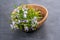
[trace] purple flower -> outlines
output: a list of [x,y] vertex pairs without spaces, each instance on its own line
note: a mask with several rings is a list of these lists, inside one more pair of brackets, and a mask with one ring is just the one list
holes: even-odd
[[24,31],[28,31],[29,30],[27,26],[23,28],[26,30]]

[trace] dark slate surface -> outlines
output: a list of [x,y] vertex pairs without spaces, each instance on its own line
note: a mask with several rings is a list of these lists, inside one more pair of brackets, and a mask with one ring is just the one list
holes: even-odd
[[[0,0],[0,40],[60,40],[60,0]],[[25,33],[18,30],[14,31],[14,32],[10,29],[9,22],[10,16],[9,18],[10,14],[14,8],[15,3],[18,7],[21,3],[26,4],[30,3],[39,4],[39,5],[42,4],[43,5],[48,9],[49,13],[48,15],[49,15],[47,20],[46,21],[41,27],[38,31],[31,33]]]

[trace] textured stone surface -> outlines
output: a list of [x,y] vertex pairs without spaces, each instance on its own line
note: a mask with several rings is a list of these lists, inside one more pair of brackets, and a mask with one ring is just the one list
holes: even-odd
[[[60,0],[0,0],[0,40],[60,40]],[[41,5],[39,4],[43,5],[48,9],[49,13],[48,15],[49,15],[47,20],[46,21],[41,27],[40,29],[35,32],[31,33],[25,33],[18,30],[16,31],[12,31],[10,28],[9,24],[10,14],[14,8],[14,5],[18,5],[17,6],[23,3],[23,4],[34,3],[32,4],[37,4]]]

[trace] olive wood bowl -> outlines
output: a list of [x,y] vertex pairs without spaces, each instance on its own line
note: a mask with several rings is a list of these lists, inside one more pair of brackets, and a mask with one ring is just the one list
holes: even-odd
[[[28,8],[31,7],[37,10],[40,10],[41,11],[43,16],[44,16],[39,22],[38,20],[38,24],[36,28],[37,28],[37,29],[41,27],[41,26],[46,20],[48,16],[48,12],[47,8],[43,7],[45,6],[34,4],[28,4],[22,6],[26,6],[27,5]],[[12,13],[15,13],[16,12],[15,8]],[[18,10],[20,6],[18,6],[17,8]]]

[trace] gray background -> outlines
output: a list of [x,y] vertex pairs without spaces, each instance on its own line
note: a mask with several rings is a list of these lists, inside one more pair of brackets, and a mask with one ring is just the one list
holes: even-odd
[[[60,0],[0,0],[0,40],[60,40]],[[48,18],[44,24],[42,25],[40,29],[35,32],[31,33],[27,33],[19,31],[20,30],[13,31],[11,30],[9,24],[10,14],[13,10],[14,9],[14,5],[20,6],[19,5],[23,3],[24,4],[34,3],[32,4],[39,4],[40,6],[40,4],[45,6],[48,10],[49,14],[48,13]]]

